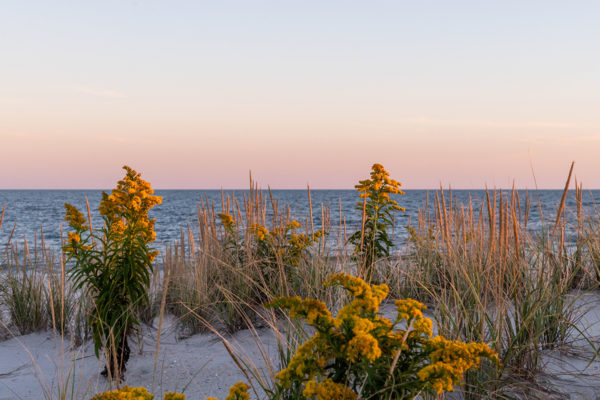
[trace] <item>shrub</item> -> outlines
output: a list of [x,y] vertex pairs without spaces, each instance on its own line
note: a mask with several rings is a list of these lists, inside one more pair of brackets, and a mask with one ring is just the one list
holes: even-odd
[[[270,229],[261,224],[253,223],[246,229],[240,229],[231,215],[224,213],[218,214],[223,230],[223,234],[220,239],[223,246],[225,263],[239,272],[237,277],[227,276],[227,282],[223,282],[223,287],[231,287],[235,279],[240,279],[242,288],[236,291],[234,295],[225,294],[225,302],[224,307],[234,309],[225,310],[225,314],[235,315],[239,314],[239,307],[247,311],[248,306],[253,307],[268,301],[277,296],[286,295],[293,291],[298,280],[298,270],[302,260],[308,258],[314,248],[323,238],[324,234],[322,230],[317,231],[312,234],[307,234],[298,232],[302,225],[294,219]],[[231,300],[241,305],[233,305]],[[239,318],[227,318],[232,321]],[[253,286],[247,283],[254,282]]]
[[162,198],[154,195],[150,183],[143,181],[138,173],[125,165],[126,175],[117,185],[110,196],[103,192],[99,210],[104,223],[103,227],[95,230],[86,224],[86,219],[73,205],[65,204],[67,221],[74,232],[68,232],[68,243],[64,248],[68,256],[68,261],[75,261],[70,273],[76,288],[84,288],[90,292],[94,300],[94,307],[90,317],[96,356],[99,357],[100,348],[106,351],[106,367],[103,373],[113,378],[122,376],[129,356],[127,337],[131,330],[138,325],[133,306],[138,302],[148,302],[147,289],[152,271],[152,263],[158,252],[150,248],[148,244],[155,240],[154,221],[148,217],[148,210],[161,202]]
[[[289,309],[292,318],[302,318],[316,330],[315,334],[299,348],[286,367],[276,375],[277,386],[273,398],[316,399],[412,399],[419,394],[452,391],[454,385],[459,384],[465,372],[479,366],[482,357],[498,362],[497,354],[484,343],[466,343],[446,339],[441,336],[432,337],[432,321],[422,315],[425,305],[411,299],[395,301],[398,315],[394,323],[378,314],[380,304],[387,295],[389,288],[385,285],[369,285],[359,278],[344,274],[336,274],[329,279],[327,285],[342,285],[354,298],[351,303],[342,308],[334,318],[324,303],[311,299],[303,300],[298,297],[282,298],[273,301],[269,306]],[[405,329],[397,328],[403,322]]]
[[4,282],[0,282],[0,297],[6,305],[9,311],[12,322],[17,328],[22,335],[43,330],[47,327],[48,323],[45,300],[47,295],[47,289],[43,280],[43,276],[36,271],[24,271],[21,275],[10,271],[6,277]]

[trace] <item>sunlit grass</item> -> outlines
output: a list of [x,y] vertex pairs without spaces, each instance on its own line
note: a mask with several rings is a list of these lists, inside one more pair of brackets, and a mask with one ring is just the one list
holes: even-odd
[[[584,310],[578,298],[584,290],[597,290],[600,273],[600,220],[598,211],[586,215],[582,202],[582,185],[576,184],[576,210],[566,210],[564,197],[557,207],[556,215],[544,215],[542,228],[535,231],[528,229],[532,208],[537,206],[535,193],[488,191],[484,202],[477,208],[472,202],[458,203],[450,191],[440,191],[432,194],[409,229],[410,241],[406,248],[366,260],[350,244],[343,219],[332,222],[328,205],[321,206],[322,226],[316,227],[312,220],[312,203],[308,194],[311,217],[304,221],[295,221],[291,210],[251,183],[250,191],[239,198],[225,193],[217,206],[204,199],[198,206],[197,228],[182,230],[180,240],[161,252],[148,289],[150,303],[132,305],[140,321],[149,324],[168,313],[178,318],[179,337],[209,332],[219,335],[226,343],[237,330],[250,329],[260,347],[261,331],[273,331],[279,342],[278,360],[271,359],[266,350],[261,364],[268,364],[267,373],[232,343],[227,344],[236,363],[247,375],[257,394],[274,387],[276,372],[287,366],[296,350],[310,335],[303,325],[289,320],[282,313],[265,309],[264,304],[284,295],[318,299],[335,312],[349,299],[338,289],[322,285],[330,275],[340,272],[358,274],[367,262],[370,266],[369,279],[389,285],[391,299],[410,297],[428,304],[438,332],[450,339],[472,342],[486,342],[499,353],[501,365],[485,364],[483,369],[467,372],[462,396],[468,398],[524,396],[533,389],[542,394],[553,388],[537,378],[543,370],[542,355],[551,349],[568,347],[584,333],[578,331],[578,322]],[[31,250],[25,239],[20,247],[12,236],[4,252],[0,289],[2,304],[8,315],[2,325],[10,327],[15,335],[40,330],[53,330],[75,345],[90,339],[89,314],[93,306],[88,298],[72,289],[60,253],[55,254],[43,244],[43,232]],[[577,233],[574,243],[566,242],[568,228]]]

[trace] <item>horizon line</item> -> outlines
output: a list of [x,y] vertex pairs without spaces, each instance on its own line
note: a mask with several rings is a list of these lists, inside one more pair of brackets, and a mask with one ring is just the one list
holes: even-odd
[[[506,188],[500,187],[467,188],[439,187],[435,188],[412,188],[400,189],[403,191],[421,191],[425,190],[434,191],[438,191],[442,188],[445,192],[449,190],[456,191],[496,190],[509,191],[516,190],[520,191],[529,190],[527,191],[546,190],[558,190],[563,191],[565,187],[555,187],[557,188],[545,187],[541,188],[513,187]],[[36,190],[41,191],[49,190],[66,191],[74,190],[79,191],[110,191],[114,188],[26,188],[0,188],[0,191],[18,191],[16,190],[32,191]],[[247,191],[251,188],[153,188],[154,191],[168,191],[172,190],[185,191]],[[271,190],[288,191],[307,191],[308,187],[300,188],[279,188],[267,187],[265,188],[259,187],[258,190],[265,191]],[[349,191],[356,191],[356,188],[312,188],[311,186],[310,191],[328,190]],[[600,188],[583,188],[583,190],[600,190]],[[574,190],[570,188],[568,190]]]

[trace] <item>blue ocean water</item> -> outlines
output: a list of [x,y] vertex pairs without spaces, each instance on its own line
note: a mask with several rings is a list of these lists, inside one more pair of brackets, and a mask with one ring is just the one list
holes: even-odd
[[[5,204],[6,209],[0,233],[0,253],[3,253],[12,233],[11,242],[22,243],[25,237],[32,248],[35,237],[39,240],[42,230],[46,245],[58,249],[60,245],[60,225],[64,217],[64,202],[77,206],[86,215],[85,196],[89,201],[95,226],[102,226],[97,210],[101,197],[102,190],[0,190],[0,208]],[[157,241],[155,245],[159,250],[179,239],[182,229],[187,231],[188,227],[197,232],[198,205],[204,201],[214,204],[215,210],[221,213],[221,196],[234,195],[240,203],[248,191],[238,190],[221,191],[217,190],[157,190],[156,194],[164,198],[163,203],[151,210],[151,216],[156,219]],[[330,209],[331,230],[339,230],[341,207],[342,227],[345,222],[348,235],[358,229],[361,222],[361,213],[356,207],[358,196],[356,190],[311,190],[314,226],[316,230],[321,227],[322,217],[321,206]],[[436,190],[407,190],[404,196],[397,196],[397,200],[407,211],[397,213],[394,240],[399,249],[405,242],[407,236],[406,225],[416,223],[418,210],[423,207],[427,196],[431,208]],[[532,201],[528,227],[533,230],[541,228],[544,219],[549,225],[554,219],[562,194],[561,190],[528,191]],[[309,217],[308,195],[306,190],[272,190],[271,195],[280,207],[289,206],[292,217],[304,223]],[[467,203],[470,196],[476,210],[485,199],[485,190],[452,190],[455,203]],[[596,199],[600,199],[600,190],[583,192],[583,204],[587,213],[597,215]],[[569,191],[566,203],[567,216],[572,219],[575,212],[575,192]],[[267,200],[267,210],[271,212],[271,201]],[[269,199],[267,190],[262,195]],[[519,191],[522,199],[525,191]],[[505,191],[504,195],[509,196],[510,192]]]

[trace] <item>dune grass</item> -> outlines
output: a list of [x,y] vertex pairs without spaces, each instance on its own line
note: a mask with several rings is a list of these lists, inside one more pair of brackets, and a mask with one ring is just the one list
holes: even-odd
[[[501,365],[485,363],[482,369],[468,372],[462,392],[464,398],[527,396],[535,390],[541,396],[555,389],[538,379],[542,356],[547,350],[569,347],[574,339],[584,334],[575,328],[583,310],[578,298],[584,290],[597,290],[600,278],[600,212],[586,214],[583,204],[583,190],[580,183],[575,183],[576,209],[567,210],[565,201],[571,181],[571,172],[555,215],[542,216],[542,227],[533,231],[529,226],[532,207],[539,207],[535,192],[487,190],[485,201],[477,206],[473,201],[458,204],[451,191],[441,190],[430,195],[409,230],[411,237],[406,248],[371,261],[370,279],[390,286],[390,298],[412,298],[428,304],[439,333],[450,339],[489,343],[500,355]],[[250,191],[239,198],[223,193],[220,205],[214,205],[206,199],[198,206],[197,227],[182,231],[180,240],[162,251],[149,290],[150,304],[137,309],[140,320],[149,323],[156,317],[169,313],[178,318],[181,337],[204,332],[217,333],[224,341],[236,363],[252,382],[257,395],[273,387],[276,372],[286,367],[297,347],[310,336],[305,327],[277,310],[265,310],[263,304],[281,296],[296,296],[321,300],[332,310],[339,310],[348,300],[340,290],[322,285],[327,277],[336,272],[358,273],[360,266],[370,262],[353,253],[343,219],[332,223],[328,206],[321,206],[322,226],[316,228],[312,218],[313,204],[308,190],[310,219],[296,222],[291,209],[251,183]],[[92,306],[87,296],[72,290],[62,253],[54,254],[44,245],[42,231],[31,250],[25,239],[21,247],[11,238],[5,246],[0,292],[3,305],[10,317],[3,322],[20,334],[51,328],[71,338],[72,343],[79,344],[90,338],[87,316]],[[279,349],[276,361],[265,349],[263,361],[249,359],[229,338],[240,329],[251,329],[260,347],[260,332],[267,328],[278,338]],[[574,242],[565,238],[569,227],[577,233]]]

